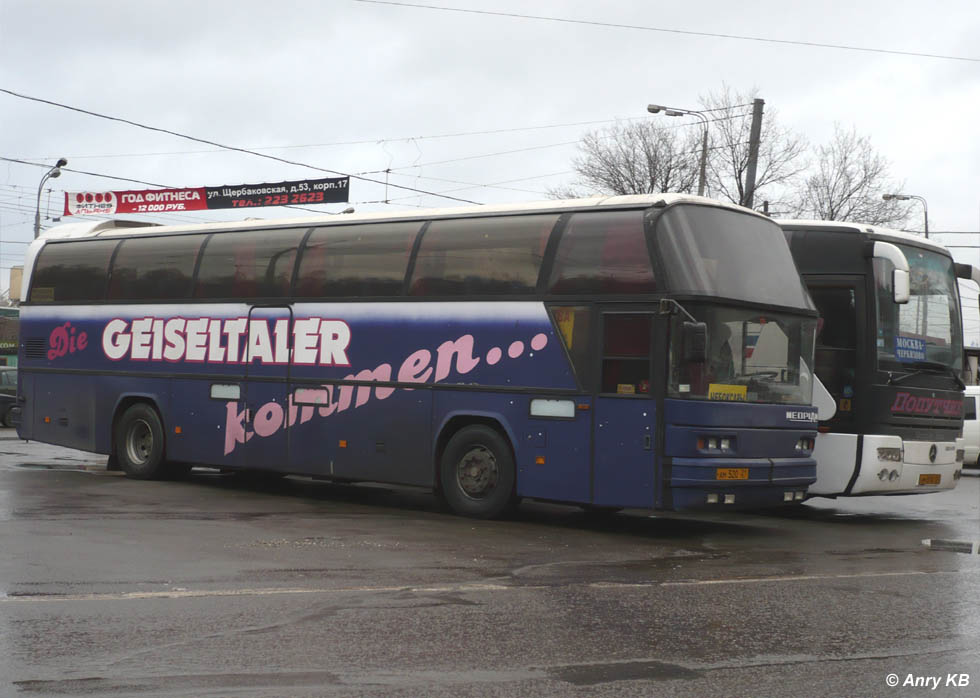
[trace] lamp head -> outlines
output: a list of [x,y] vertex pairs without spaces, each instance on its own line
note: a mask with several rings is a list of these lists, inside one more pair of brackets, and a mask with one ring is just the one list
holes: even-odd
[[647,107],[647,111],[654,114],[659,112],[664,108],[659,105],[649,104]]
[[57,162],[55,167],[60,168],[66,166],[68,163],[67,159],[62,157]]
[[55,168],[49,173],[48,177],[51,178],[56,178],[60,176],[61,174],[61,170],[57,168]]

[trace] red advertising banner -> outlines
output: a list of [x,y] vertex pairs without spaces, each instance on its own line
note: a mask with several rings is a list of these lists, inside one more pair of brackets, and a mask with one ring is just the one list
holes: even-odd
[[189,211],[207,209],[206,194],[205,188],[187,189],[136,190],[101,192],[66,192],[64,215],[80,215],[95,214],[108,215],[134,213]]
[[215,209],[348,202],[349,177],[311,180],[285,181],[286,182],[177,189],[161,189],[91,192],[65,192],[64,215],[109,215],[135,213],[163,213]]

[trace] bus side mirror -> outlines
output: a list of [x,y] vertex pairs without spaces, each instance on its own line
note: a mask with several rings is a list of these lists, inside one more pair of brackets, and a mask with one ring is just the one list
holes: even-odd
[[865,249],[865,256],[890,262],[894,267],[892,277],[893,301],[897,304],[904,304],[908,302],[910,297],[910,270],[908,262],[903,252],[895,245],[882,241],[871,241]]
[[893,269],[893,299],[896,304],[905,304],[909,302],[910,296],[910,272],[899,269]]
[[957,278],[972,281],[980,286],[980,269],[969,264],[954,263],[954,267]]
[[683,354],[684,361],[692,363],[705,363],[708,357],[707,346],[707,325],[703,322],[695,322],[685,321],[682,326]]

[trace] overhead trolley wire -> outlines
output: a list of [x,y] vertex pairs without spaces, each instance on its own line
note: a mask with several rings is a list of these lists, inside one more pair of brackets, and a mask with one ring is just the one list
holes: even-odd
[[[79,170],[65,166],[58,169],[64,172],[68,172],[101,178],[105,178],[148,186],[164,188],[174,188],[167,185],[128,178]],[[38,163],[25,160],[0,156],[0,160],[8,162],[12,162],[32,166],[50,169],[50,164]]]
[[419,194],[435,196],[472,204],[481,204],[479,202],[427,191],[403,185],[389,184],[383,181],[308,164],[217,142],[142,123],[119,117],[104,114],[45,99],[22,94],[6,88],[0,87],[0,92],[7,94],[14,97],[48,105],[84,114],[137,127],[143,129],[169,135],[231,151],[239,152],[291,165],[304,167],[329,174],[345,177],[405,190]]
[[[427,135],[364,139],[323,143],[249,147],[251,151],[267,151],[312,148],[321,148],[354,145],[380,144],[499,134],[572,127],[614,123],[624,121],[636,121],[650,116],[632,117],[516,127]],[[68,159],[98,159],[179,155],[210,154],[225,152],[220,149],[146,152],[140,153],[123,153],[92,155],[64,154]],[[700,110],[704,113],[751,106],[751,103]],[[50,159],[55,156],[43,156],[24,159]]]
[[[215,146],[220,149],[256,155],[265,158],[384,185],[418,194],[429,195],[467,203],[479,204],[479,202],[452,196],[447,192],[434,192],[365,177],[370,174],[394,174],[396,170],[412,169],[425,166],[432,166],[483,158],[577,144],[578,140],[464,157],[434,162],[366,171],[348,174],[299,162],[292,161],[234,146],[230,146],[129,120],[22,94],[0,87],[0,91],[12,96],[131,125]],[[493,130],[480,132],[465,132],[401,139],[408,141],[426,138],[439,138],[540,129],[558,126],[587,125],[597,123],[609,123],[617,120],[578,122],[556,125]],[[161,184],[68,168],[61,168],[65,171],[158,187],[166,187]],[[1,160],[42,167],[47,165],[14,158],[0,157]],[[751,105],[735,105],[703,110],[705,112],[723,111]],[[744,114],[735,114],[708,120],[712,122],[731,120]],[[700,124],[677,124],[661,128],[680,128],[696,126]],[[320,212],[300,207],[286,206],[310,212]],[[382,142],[388,141],[352,141],[351,143]],[[632,121],[648,117],[638,117],[625,120]],[[390,199],[386,197],[381,203],[391,203]],[[476,185],[467,188],[483,187],[492,185]],[[197,151],[202,152],[219,152],[215,151]]]
[[[360,172],[359,174],[372,174],[393,173],[397,170],[403,170],[454,163],[464,161],[531,151],[575,145],[582,142],[582,138],[571,141],[565,141],[557,143],[539,145],[516,149],[468,156],[444,160]],[[657,126],[661,129],[701,128],[702,122],[689,122],[678,124]],[[732,120],[747,115],[743,113],[737,113],[732,115],[709,119],[708,123],[713,123]],[[616,138],[616,133],[600,137],[604,140]],[[729,146],[712,146],[709,150],[723,149]],[[700,153],[699,149],[693,153]],[[721,109],[729,109],[728,106]],[[739,106],[749,106],[747,105],[735,105]]]
[[[467,191],[476,188],[483,188],[488,187],[493,188],[499,185],[531,179],[535,179],[566,174],[570,174],[570,170],[565,172],[555,173],[544,175],[500,181],[488,184],[473,184],[466,186],[445,190],[449,192]],[[470,183],[447,179],[436,178],[418,174],[403,174],[394,170],[399,169],[409,169],[415,166],[407,166],[400,168],[392,168],[389,172],[393,175],[462,184],[470,184]],[[721,146],[712,146],[707,149],[710,151],[727,149],[731,146],[726,144]],[[696,150],[679,153],[679,155],[695,155],[701,153],[701,148]],[[397,202],[401,203],[404,199],[409,197],[402,197],[391,200],[391,202]],[[428,165],[443,164],[447,162],[455,162],[451,160],[437,163],[427,163]],[[524,191],[529,193],[542,194],[541,192],[528,192],[528,190],[516,190],[519,191]],[[742,145],[749,145],[748,141],[739,144]],[[464,160],[472,158],[461,158]],[[495,153],[494,155],[505,153]]]
[[[389,143],[408,142],[485,135],[492,135],[577,126],[585,126],[611,123],[624,120],[632,121],[648,117],[631,117],[627,119],[608,119],[522,127],[517,127],[430,135],[410,136],[391,138],[377,138],[321,143],[252,147],[248,150],[263,151],[333,147],[353,145],[375,145]],[[172,151],[137,153],[124,153],[93,155],[67,155],[66,157],[77,159],[95,159],[179,155],[210,154],[224,152],[220,149],[209,149],[207,150]]]
[[352,0],[361,3],[474,14],[582,25],[683,35],[799,46],[904,56],[973,62],[980,62],[980,58],[867,47],[756,36],[709,32],[607,22],[484,10],[431,5],[418,3],[398,2],[391,0]]
[[[385,185],[417,194],[431,195],[467,203],[478,203],[471,200],[450,196],[448,192],[433,192],[368,178],[363,175],[372,174],[396,174],[395,170],[404,170],[529,151],[577,144],[578,140],[464,157],[434,162],[360,172],[348,175],[304,163],[295,162],[255,152],[248,149],[225,145],[172,131],[55,102],[22,94],[0,87],[0,91],[19,98],[42,103],[110,120],[117,121],[149,130],[157,131],[194,141],[216,146],[221,149],[255,155],[266,158]],[[480,132],[465,132],[401,139],[409,141],[425,138],[439,138],[541,129],[559,126],[588,125],[598,123],[609,123],[623,119],[579,122],[556,125],[493,130]],[[64,167],[63,171],[150,186],[173,188],[162,184]],[[0,156],[0,160],[39,167],[47,167],[47,165],[20,159]],[[705,112],[723,111],[751,105],[735,105],[703,110]],[[744,114],[735,114],[708,120],[712,122],[731,120]],[[660,127],[669,129],[699,126],[699,124],[678,124]],[[452,190],[457,191],[481,187],[493,187],[495,184],[475,184],[469,187]],[[292,206],[286,208],[321,213],[310,209]],[[351,143],[382,142],[387,141],[352,141]],[[387,197],[379,203],[392,203]],[[632,121],[647,117],[624,119]]]

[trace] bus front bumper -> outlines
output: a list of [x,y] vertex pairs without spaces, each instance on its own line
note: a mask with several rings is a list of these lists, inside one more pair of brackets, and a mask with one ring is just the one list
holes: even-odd
[[[926,493],[952,489],[958,481],[963,464],[957,460],[957,444],[953,441],[903,441],[902,437],[887,435],[865,435],[861,451],[860,470],[850,490],[849,495],[881,495]],[[821,435],[817,440],[818,453],[820,444]]]
[[807,487],[816,480],[816,461],[812,458],[760,458],[756,459],[692,458],[674,457],[671,461],[669,483],[674,510],[750,509],[776,507],[800,502],[805,499]]

